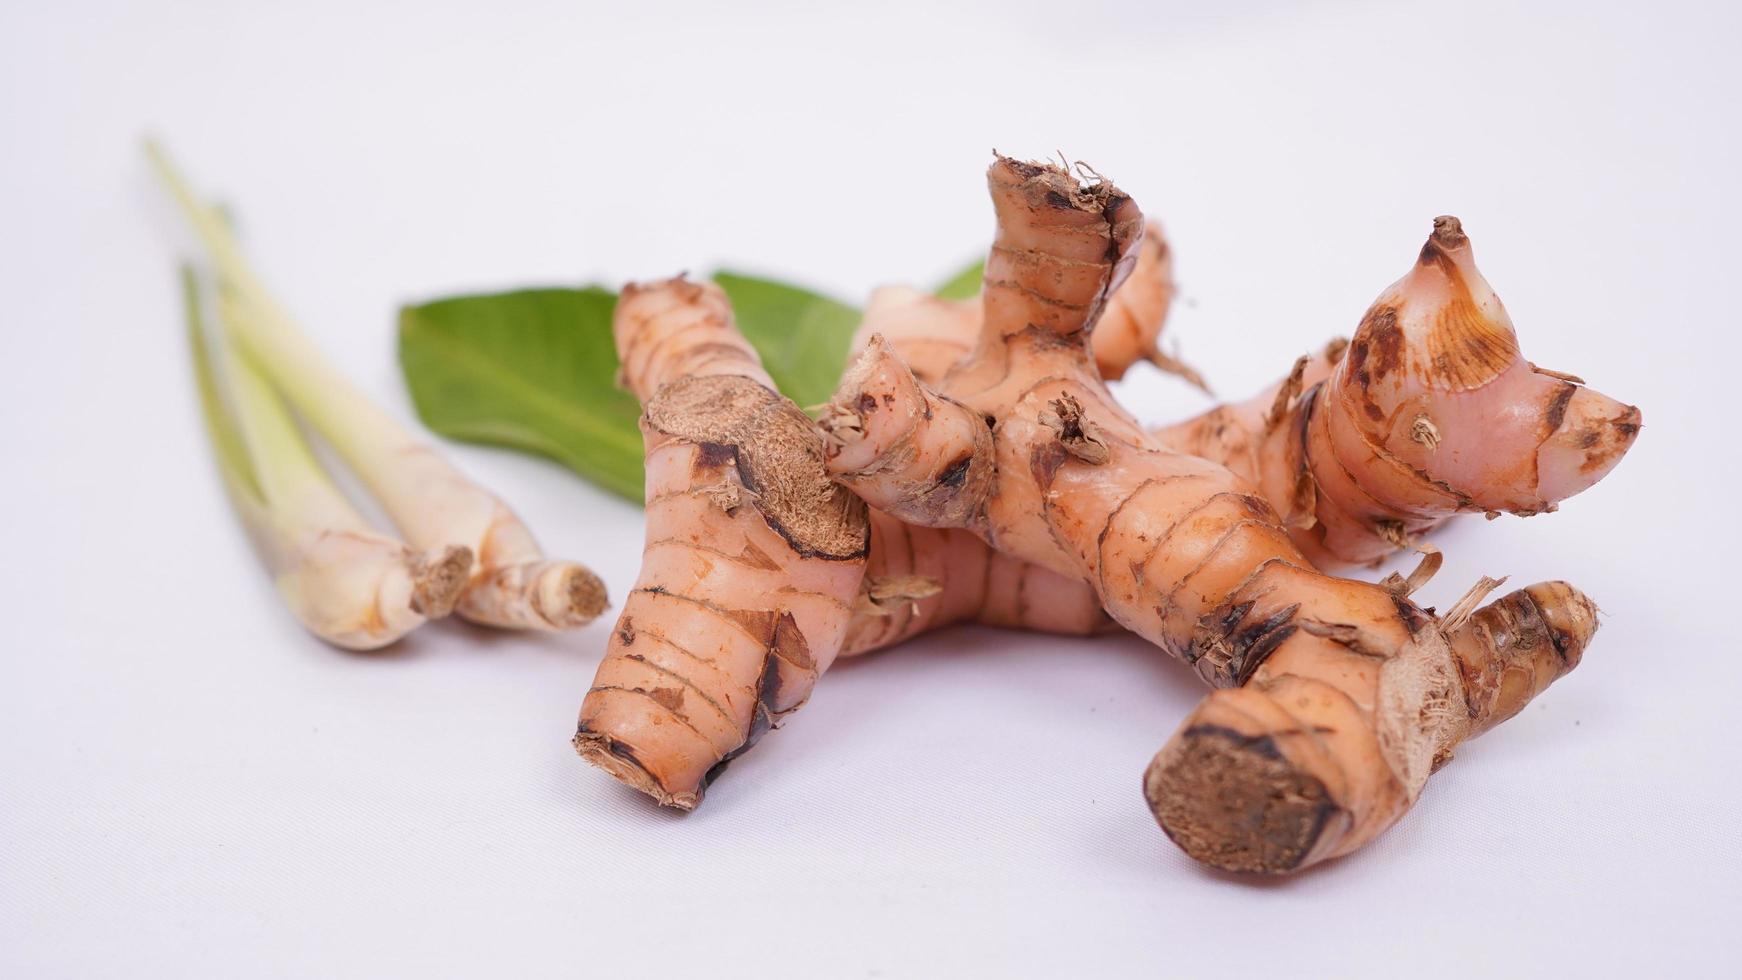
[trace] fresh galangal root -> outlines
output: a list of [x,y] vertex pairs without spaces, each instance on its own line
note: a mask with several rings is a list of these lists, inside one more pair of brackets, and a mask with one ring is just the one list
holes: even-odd
[[[1299,549],[1319,567],[1371,562],[1404,547],[1426,548],[1423,538],[1459,511],[1534,513],[1554,510],[1560,500],[1595,483],[1624,456],[1639,428],[1639,412],[1588,389],[1574,376],[1541,370],[1521,359],[1507,313],[1472,263],[1469,243],[1455,218],[1441,217],[1411,274],[1387,289],[1363,320],[1354,345],[1336,338],[1316,354],[1300,357],[1286,378],[1245,402],[1229,403],[1154,433],[1167,447],[1224,465],[1257,489],[1283,517]],[[874,541],[865,588],[868,597],[898,581],[925,591],[912,601],[861,603],[873,616],[855,627],[847,653],[879,648],[948,624],[970,621],[1079,635],[1102,631],[1108,624],[1088,587],[999,553],[965,532],[912,528],[873,512]],[[874,292],[852,346],[855,356],[880,335],[921,381],[935,386],[974,347],[982,318],[979,302],[953,302],[900,286]],[[1166,245],[1151,246],[1161,229],[1151,220],[1132,275],[1116,289],[1089,342],[1103,378],[1118,378],[1142,350],[1155,351],[1173,287]],[[1471,387],[1447,380],[1460,367],[1433,354],[1454,346],[1445,332],[1507,338],[1492,359],[1512,354],[1486,385]],[[1379,397],[1410,420],[1398,453],[1362,438],[1327,438],[1357,425],[1377,430],[1370,405]],[[1482,445],[1448,446],[1442,457],[1436,419],[1456,416],[1463,432],[1481,429],[1480,418],[1505,419],[1503,428]],[[1489,457],[1480,469],[1464,462],[1478,450]],[[1349,393],[1358,393],[1359,414],[1349,408]],[[1368,361],[1374,347],[1388,353]]]
[[[910,524],[873,508],[870,512],[872,538],[866,573],[842,654],[855,655],[881,649],[947,626],[970,621],[990,626],[1086,637],[1116,628],[1086,583],[994,550],[968,530]],[[901,288],[886,288],[875,293],[850,348],[855,357],[871,344],[887,345],[925,381],[936,384],[970,348],[980,320],[978,302],[964,304]],[[854,429],[855,414],[825,411],[831,453],[867,451],[862,433]],[[1152,340],[1165,320],[1165,304],[1145,321]],[[1115,295],[1143,294],[1128,283]]]
[[1260,490],[1282,516],[1304,554],[1320,565],[1372,562],[1416,541],[1458,512],[1531,515],[1555,510],[1559,502],[1593,485],[1611,470],[1630,447],[1640,428],[1641,412],[1584,386],[1579,378],[1538,368],[1522,357],[1510,317],[1474,262],[1471,245],[1457,218],[1441,216],[1409,273],[1384,291],[1365,314],[1351,341],[1298,361],[1284,382],[1244,404],[1228,405],[1157,433],[1163,445],[1222,463]]
[[[1151,766],[1156,815],[1169,835],[1199,861],[1237,870],[1284,872],[1353,850],[1392,824],[1416,799],[1433,767],[1449,758],[1455,745],[1516,707],[1577,661],[1596,626],[1590,602],[1570,587],[1553,582],[1510,595],[1481,611],[1436,620],[1395,587],[1331,578],[1313,570],[1270,503],[1226,467],[1171,451],[1113,402],[1088,351],[1091,330],[1133,262],[1144,225],[1135,203],[1107,181],[1081,182],[1060,168],[999,157],[988,172],[999,227],[986,270],[983,327],[975,349],[933,389],[917,379],[888,344],[871,343],[852,367],[821,421],[831,437],[830,471],[873,506],[909,523],[969,529],[1000,551],[1088,583],[1113,619],[1189,664],[1218,691],[1203,704]],[[1252,719],[1239,727],[1221,717],[1232,703]]]
[[733,322],[728,302],[718,286],[678,279],[624,287],[615,310],[614,333],[626,385],[643,404],[647,538],[640,576],[626,601],[581,712],[573,745],[582,756],[665,806],[693,809],[713,777],[807,699],[813,685],[841,651],[863,578],[869,535],[863,503],[831,482],[824,466],[822,438],[803,411],[779,393]]
[[841,655],[856,655],[882,649],[947,626],[963,623],[1072,636],[1089,636],[1117,629],[1086,582],[993,550],[968,530],[915,526],[874,509],[870,511],[871,545],[863,583]]
[[1428,774],[1450,760],[1455,745],[1507,719],[1577,664],[1597,627],[1596,608],[1583,594],[1564,582],[1547,582],[1513,592],[1459,621],[1450,615],[1435,621],[1400,598],[1395,622],[1376,600],[1348,610],[1350,622],[1295,621],[1301,632],[1345,646],[1346,654],[1281,645],[1240,688],[1214,691],[1198,706],[1147,768],[1144,793],[1163,830],[1193,858],[1228,870],[1269,873],[1292,871],[1352,851],[1385,830],[1412,804]]
[[[855,655],[887,647],[930,631],[963,622],[1065,635],[1089,636],[1117,628],[1085,582],[991,549],[968,530],[911,525],[874,509],[871,513],[872,543],[864,582],[843,655]],[[979,300],[953,301],[905,287],[886,287],[873,293],[850,349],[855,356],[875,341],[889,345],[921,381],[935,385],[972,349],[980,331],[983,304]],[[1101,376],[1118,379],[1138,360],[1147,359],[1203,388],[1198,373],[1161,351],[1158,343],[1175,291],[1170,250],[1159,224],[1151,221],[1132,273],[1116,290],[1091,345]],[[836,453],[849,432],[830,430]],[[840,420],[850,429],[851,417]]]
[[[1207,386],[1201,374],[1160,348],[1160,339],[1177,289],[1173,274],[1172,253],[1159,222],[1149,221],[1132,273],[1114,292],[1091,340],[1091,351],[1102,377],[1118,381],[1137,361],[1147,361],[1207,392]],[[880,335],[900,352],[916,376],[935,384],[958,361],[970,353],[980,332],[984,304],[980,299],[952,300],[907,287],[891,286],[874,291],[865,310],[861,326],[854,339],[854,350],[860,349],[871,335]]]
[[[1455,513],[1542,514],[1603,478],[1629,449],[1641,426],[1640,412],[1588,388],[1576,376],[1541,369],[1522,357],[1507,310],[1474,264],[1470,242],[1456,217],[1441,216],[1408,275],[1386,289],[1361,320],[1353,341],[1337,338],[1315,354],[1300,357],[1285,378],[1247,401],[1220,405],[1194,418],[1155,430],[1164,446],[1224,465],[1251,484],[1280,512],[1301,550],[1319,566],[1370,563],[1419,542]],[[942,300],[908,288],[888,287],[874,292],[855,342],[855,353],[881,333],[922,382],[935,385],[973,348],[981,321],[978,305]],[[1160,280],[1144,272],[1150,236],[1160,233],[1151,221],[1134,273],[1114,293],[1090,340],[1098,369],[1108,379],[1120,378],[1138,350],[1154,350],[1166,313],[1152,298],[1171,295],[1171,274]]]

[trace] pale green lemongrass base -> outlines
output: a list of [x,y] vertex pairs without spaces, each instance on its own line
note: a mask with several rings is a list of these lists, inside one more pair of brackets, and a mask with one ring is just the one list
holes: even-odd
[[429,550],[465,547],[483,563],[471,580],[481,593],[459,607],[462,616],[489,626],[543,629],[589,622],[598,612],[580,605],[550,616],[521,614],[538,607],[537,596],[509,597],[499,586],[486,588],[494,571],[543,561],[543,555],[528,529],[501,501],[451,466],[441,455],[373,403],[334,369],[275,301],[243,257],[230,226],[216,209],[200,202],[157,144],[147,143],[147,153],[209,254],[214,269],[225,336],[234,342],[357,473],[413,547]]
[[456,602],[472,563],[472,553],[462,546],[424,555],[371,528],[320,467],[284,402],[251,362],[206,331],[199,277],[191,268],[183,267],[182,280],[189,342],[204,418],[227,491],[293,614],[312,632],[335,645],[351,649],[372,649],[387,645],[430,618],[448,614]]

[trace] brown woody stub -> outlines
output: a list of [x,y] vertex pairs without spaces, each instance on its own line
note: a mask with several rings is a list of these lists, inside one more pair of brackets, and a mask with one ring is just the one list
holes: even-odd
[[1200,862],[1234,872],[1274,874],[1292,871],[1314,852],[1329,827],[1348,818],[1320,779],[1292,764],[1270,735],[1248,735],[1233,728],[1214,724],[1194,724],[1184,730],[1154,759],[1144,775],[1144,794],[1161,828],[1186,853]]

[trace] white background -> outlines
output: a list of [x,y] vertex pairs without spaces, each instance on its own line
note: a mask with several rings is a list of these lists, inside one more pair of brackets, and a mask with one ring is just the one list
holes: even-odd
[[[1734,970],[1741,891],[1736,613],[1738,17],[1732,4],[1302,4],[1088,3],[740,10],[719,4],[78,4],[5,0],[0,17],[0,457],[6,554],[0,584],[0,974],[10,977],[363,976],[1585,976]],[[1445,605],[1480,573],[1575,580],[1607,613],[1581,669],[1433,779],[1417,809],[1363,853],[1282,882],[1250,883],[1199,870],[1157,831],[1137,790],[1143,765],[1202,692],[1187,673],[1133,639],[1076,642],[961,629],[838,669],[792,723],[734,766],[692,816],[659,812],[575,758],[567,741],[609,624],[558,637],[509,636],[442,624],[377,657],[340,654],[302,634],[275,599],[224,504],[196,419],[172,278],[180,229],[145,174],[137,140],[161,134],[201,185],[236,206],[254,258],[307,328],[370,393],[409,418],[391,339],[396,304],[460,291],[663,275],[725,263],[815,284],[855,301],[877,282],[932,282],[983,247],[991,222],[980,180],[991,150],[1089,160],[1169,224],[1185,293],[1168,333],[1225,394],[1252,391],[1358,316],[1411,261],[1435,214],[1460,214],[1533,359],[1644,408],[1641,441],[1610,479],[1550,517],[1460,522],[1439,539],[1450,559],[1423,601]],[[591,561],[620,597],[638,565],[640,514],[553,465],[503,452],[454,446],[455,458],[516,505],[552,552]],[[1147,370],[1123,389],[1144,417],[1163,422],[1208,402]]]

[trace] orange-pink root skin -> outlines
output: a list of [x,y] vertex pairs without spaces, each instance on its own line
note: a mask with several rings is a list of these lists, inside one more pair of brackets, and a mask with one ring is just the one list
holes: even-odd
[[717,287],[678,279],[623,289],[613,323],[626,383],[644,404],[647,539],[641,572],[614,629],[577,725],[575,748],[589,760],[668,807],[694,808],[712,777],[800,705],[842,648],[863,575],[869,534],[862,504],[830,481],[823,469],[821,439],[804,413],[779,394],[735,326],[724,294]]
[[[1503,663],[1510,652],[1495,647],[1506,630],[1464,637],[1465,623],[1440,623],[1393,588],[1324,576],[1309,565],[1271,504],[1228,468],[1168,449],[1113,402],[1089,354],[1089,334],[1134,261],[1143,223],[1134,202],[1107,183],[1084,186],[1058,168],[999,158],[988,172],[999,229],[986,267],[983,328],[973,352],[947,372],[936,392],[882,363],[892,355],[872,345],[830,405],[831,427],[900,432],[872,454],[835,454],[829,465],[873,506],[905,521],[971,530],[1002,553],[1088,583],[1113,619],[1189,663],[1219,691],[1158,758],[1146,783],[1163,828],[1194,857],[1228,868],[1282,872],[1347,852],[1389,827],[1414,801],[1433,766],[1473,731],[1482,712],[1536,691],[1556,674]],[[990,476],[963,482],[946,508],[932,507],[926,481],[938,486],[990,466]],[[1549,620],[1589,603],[1569,588],[1541,592],[1556,608],[1537,616]],[[923,439],[914,433],[940,405],[961,406],[961,416]],[[992,445],[963,421],[977,415],[988,426]],[[1277,798],[1311,805],[1268,807]]]

